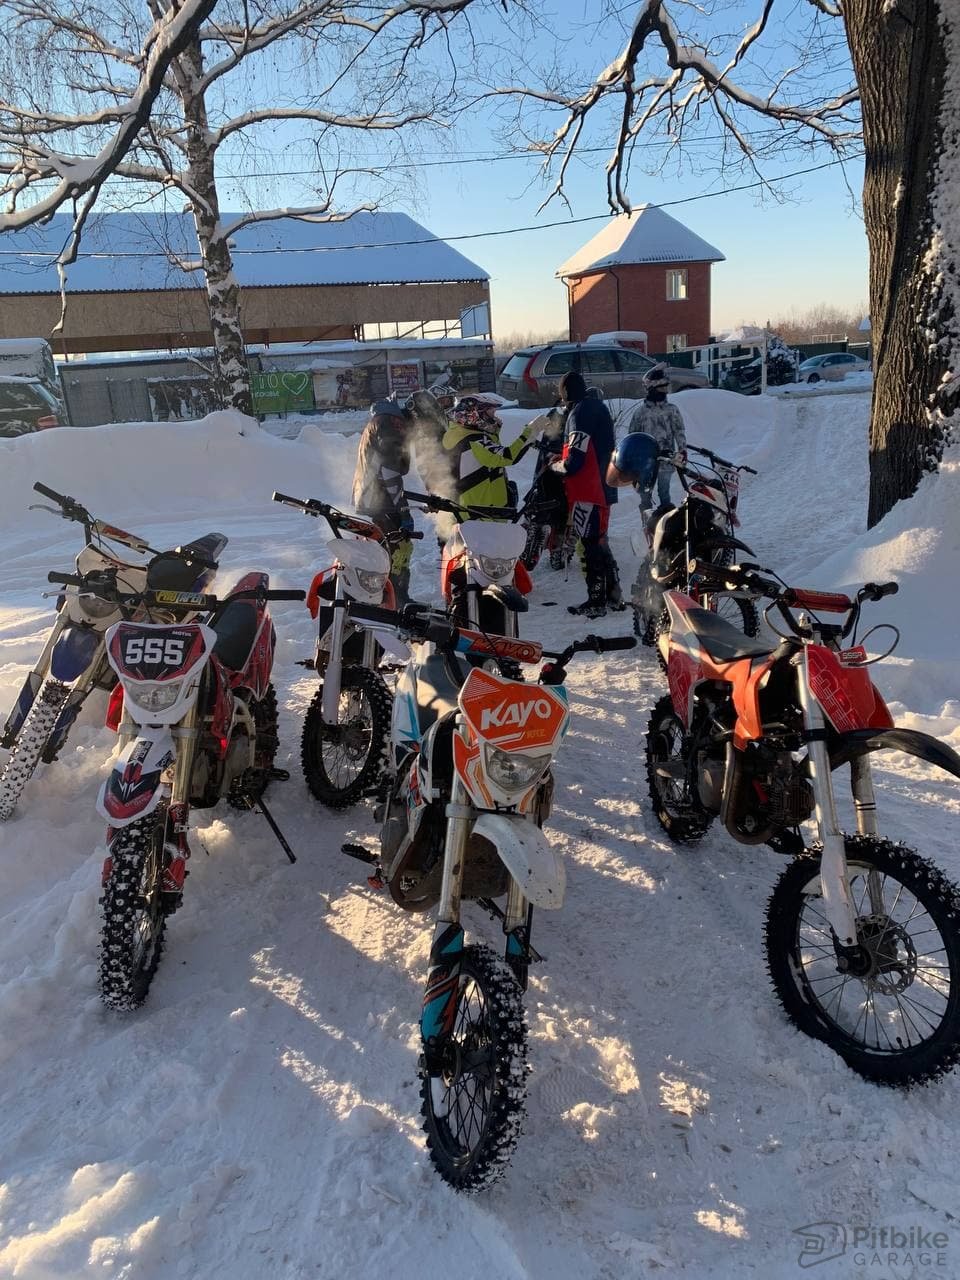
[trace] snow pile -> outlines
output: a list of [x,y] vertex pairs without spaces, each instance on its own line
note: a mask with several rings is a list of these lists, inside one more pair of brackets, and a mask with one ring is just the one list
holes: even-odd
[[[670,845],[650,815],[640,753],[647,712],[665,687],[649,652],[587,657],[570,668],[571,729],[558,757],[550,833],[568,868],[565,910],[539,914],[533,940],[549,961],[532,969],[527,1000],[532,1065],[527,1126],[505,1180],[479,1198],[457,1198],[431,1173],[419,1124],[418,1022],[432,921],[400,912],[338,848],[344,840],[371,842],[376,823],[366,806],[331,815],[310,800],[298,764],[298,733],[317,678],[294,663],[313,652],[314,627],[302,605],[274,605],[281,745],[277,763],[293,776],[270,790],[270,805],[300,859],[290,867],[260,817],[223,807],[194,813],[194,854],[184,904],[170,922],[166,954],[144,1010],[125,1018],[104,1013],[95,994],[102,828],[92,804],[115,742],[102,725],[103,697],[89,700],[60,760],[36,776],[14,821],[0,828],[4,883],[0,918],[0,1090],[11,1102],[0,1115],[0,1275],[26,1280],[101,1274],[127,1280],[353,1277],[370,1274],[413,1280],[450,1273],[521,1280],[637,1280],[650,1274],[795,1280],[807,1223],[948,1233],[946,1262],[894,1268],[843,1257],[817,1268],[827,1280],[886,1274],[940,1280],[960,1274],[957,1189],[948,1176],[960,1138],[960,1074],[909,1096],[873,1088],[785,1022],[770,991],[762,958],[762,909],[782,861],[766,850],[736,846],[717,828],[692,852]],[[57,431],[0,445],[0,712],[5,712],[49,629],[53,602],[40,599],[47,569],[67,566],[79,543],[77,528],[25,510],[38,477],[164,545],[216,527],[229,535],[223,579],[260,565],[280,584],[305,585],[325,560],[323,525],[270,502],[273,487],[347,503],[357,440],[304,425],[298,440],[278,440],[232,414],[197,422]],[[824,588],[897,576],[903,591],[873,611],[905,627],[904,662],[873,669],[906,702],[900,721],[960,740],[960,690],[951,610],[958,535],[958,455],[868,535],[865,529],[867,395],[785,402],[713,391],[677,395],[690,439],[761,472],[742,487],[742,535],[762,560],[796,582]],[[956,786],[925,766],[878,760],[876,780],[885,831],[910,841],[959,881]],[[584,595],[576,565],[567,580],[541,563],[522,633],[562,645],[592,629],[614,636],[630,629],[624,614],[586,625],[563,608]],[[636,500],[624,491],[610,533],[625,584],[632,578]],[[428,538],[414,548],[413,592],[436,600],[440,561]],[[503,942],[480,911],[465,907],[469,934]],[[534,415],[505,410],[507,439]],[[927,708],[918,670],[935,675]]]

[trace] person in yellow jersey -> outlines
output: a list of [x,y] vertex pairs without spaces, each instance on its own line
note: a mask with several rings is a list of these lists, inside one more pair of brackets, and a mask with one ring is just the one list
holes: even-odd
[[501,420],[495,412],[500,403],[498,398],[476,393],[458,397],[450,413],[450,424],[442,438],[442,446],[448,458],[452,489],[451,500],[460,500],[467,506],[508,508],[516,506],[516,486],[507,479],[507,469],[520,461],[529,448],[538,429],[537,422],[529,424],[510,445],[500,443]]

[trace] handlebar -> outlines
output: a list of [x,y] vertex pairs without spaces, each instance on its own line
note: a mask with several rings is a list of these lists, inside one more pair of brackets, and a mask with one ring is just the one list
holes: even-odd
[[84,506],[72,497],[60,493],[38,481],[33,484],[33,490],[50,499],[60,507],[64,518],[72,520],[88,525],[93,524],[93,518]]
[[434,495],[430,495],[404,490],[402,495],[410,501],[422,506],[428,511],[435,512],[442,511],[461,518],[464,512],[471,517],[483,520],[501,520],[515,522],[521,513],[513,507],[475,507]]
[[362,536],[370,536],[370,530],[376,531],[377,539],[387,543],[408,540],[421,540],[424,536],[423,532],[412,530],[383,531],[373,520],[362,517],[355,517],[317,499],[301,499],[275,491],[272,495],[272,500],[299,510],[308,515],[325,518],[336,536],[340,537],[340,530],[344,529]]
[[265,589],[252,588],[230,593],[224,597],[203,593],[159,589],[133,593],[123,593],[116,590],[115,577],[109,572],[95,572],[86,576],[50,571],[47,576],[47,582],[57,585],[75,586],[101,598],[119,605],[143,604],[148,607],[181,608],[190,611],[210,612],[222,607],[232,600],[283,601],[300,602],[306,599],[306,592],[301,589]]
[[686,448],[688,452],[696,453],[707,458],[713,463],[728,467],[754,475],[759,474],[755,469],[744,464],[737,464],[720,456],[705,448],[687,444]]

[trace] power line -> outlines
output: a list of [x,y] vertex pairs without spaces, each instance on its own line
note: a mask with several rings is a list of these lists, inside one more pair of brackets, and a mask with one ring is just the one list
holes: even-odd
[[[428,236],[410,240],[322,246],[231,249],[233,256],[250,256],[284,254],[316,254],[415,246],[436,243],[447,243],[512,235],[607,220],[612,216],[609,211],[600,214],[488,231],[442,236]],[[716,191],[659,202],[644,207],[659,209],[679,206],[764,187],[841,165],[863,157],[865,153],[859,152],[849,156],[773,177]],[[115,259],[170,258],[173,251],[96,252],[79,252],[77,258],[106,258]],[[0,256],[54,260],[58,258],[58,254],[45,251],[0,250]]]

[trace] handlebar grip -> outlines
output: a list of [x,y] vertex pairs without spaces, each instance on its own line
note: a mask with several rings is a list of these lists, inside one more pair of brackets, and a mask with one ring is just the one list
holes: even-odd
[[69,585],[80,586],[84,585],[84,580],[80,575],[59,573],[55,571],[50,571],[47,576],[47,581],[52,584],[61,585]]
[[425,536],[422,531],[410,530],[406,532],[406,538],[410,540],[422,540]]
[[301,602],[306,599],[306,592],[301,589],[270,589],[263,593],[263,598],[270,601],[296,601]]
[[70,505],[74,503],[74,499],[61,494],[40,482],[35,482],[33,486],[34,490],[58,503],[58,505]]
[[755,476],[759,474],[757,470],[751,467],[743,465],[740,469],[746,472]]
[[899,588],[899,584],[893,581],[882,584],[866,583],[861,590],[866,599],[875,602],[887,596],[898,594]]
[[417,492],[404,489],[402,492],[404,497],[409,500],[430,506],[436,503],[438,499],[432,495],[422,494]]

